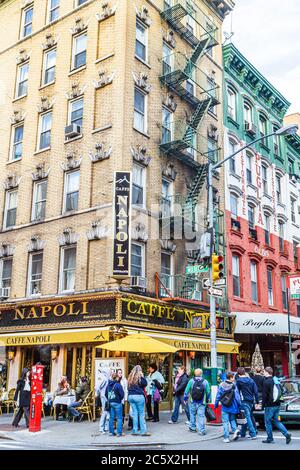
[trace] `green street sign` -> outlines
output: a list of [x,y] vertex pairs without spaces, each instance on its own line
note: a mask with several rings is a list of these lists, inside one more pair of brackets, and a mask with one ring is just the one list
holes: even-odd
[[209,270],[208,266],[198,265],[190,265],[186,267],[186,274],[197,274],[202,273],[210,271]]

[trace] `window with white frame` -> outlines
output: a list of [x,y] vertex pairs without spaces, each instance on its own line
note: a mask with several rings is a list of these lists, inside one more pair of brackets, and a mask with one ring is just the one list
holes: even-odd
[[50,84],[48,83],[53,83],[55,80],[56,64],[57,50],[53,49],[49,51],[44,53],[44,60],[43,81],[43,85]]
[[227,110],[228,116],[234,120],[236,120],[236,94],[233,89],[229,88],[227,90]]
[[76,265],[76,249],[75,245],[70,247],[63,247],[61,251],[61,256],[60,279],[60,292],[71,292],[75,290]]
[[244,116],[245,126],[253,124],[252,123],[252,109],[250,105],[246,102],[244,102]]
[[132,204],[135,205],[141,206],[145,207],[145,186],[146,188],[145,179],[146,172],[145,168],[140,165],[136,164],[133,164],[132,179]]
[[163,72],[162,70],[163,75],[166,75],[172,72],[173,68],[173,57],[172,50],[170,46],[164,42],[163,43],[163,53],[162,51],[163,60],[162,58]]
[[[278,135],[276,134],[275,133],[273,137],[274,149],[274,154],[277,156],[279,156],[280,152],[280,139]],[[276,126],[273,127],[273,132],[276,132],[278,129],[278,127]]]
[[18,98],[27,95],[28,89],[28,78],[29,68],[29,64],[28,62],[24,64],[19,66],[17,72],[16,94],[16,98]]
[[212,163],[217,163],[218,159],[218,145],[216,140],[209,138],[207,140],[207,146],[208,154],[207,154],[209,161],[214,162]]
[[2,258],[1,263],[1,288],[8,288],[8,290],[11,286],[12,274],[12,267],[13,259],[11,258]]
[[60,0],[49,0],[49,22],[52,22],[59,18],[59,14]]
[[4,228],[10,228],[15,226],[16,224],[17,205],[18,201],[18,192],[17,190],[13,190],[11,191],[7,191],[6,194],[5,208],[4,217]]
[[72,69],[76,69],[86,65],[87,42],[87,33],[83,33],[73,38],[72,62]]
[[268,169],[266,165],[262,165],[262,179],[263,191],[264,195],[268,195],[269,191],[268,190]]
[[148,31],[146,27],[137,19],[136,24],[136,45],[135,52],[136,56],[144,61],[147,61],[148,37]]
[[23,9],[22,16],[22,24],[21,35],[23,38],[26,37],[32,33],[32,29],[33,11],[33,5],[32,5],[27,8]]
[[42,277],[43,259],[43,252],[36,253],[32,253],[29,255],[28,276],[28,286],[27,295],[32,296],[39,295],[41,292]]
[[284,253],[284,244],[285,230],[285,226],[284,222],[280,220],[278,223],[279,239],[279,248],[280,252]]
[[173,258],[172,260],[172,255],[170,252],[162,251],[161,254],[161,280],[163,284],[166,289],[161,288],[163,292],[161,292],[162,296],[169,296],[169,292],[172,291],[173,280],[172,277],[172,264]]
[[67,172],[65,174],[65,183],[64,206],[64,212],[76,211],[78,208],[79,196],[80,176],[80,172],[78,169],[77,171]]
[[252,184],[252,155],[248,152],[246,152],[246,179],[248,184]]
[[283,309],[286,310],[288,309],[288,302],[287,291],[287,287],[286,276],[282,276],[281,279],[282,295],[282,299]]
[[145,133],[147,132],[147,97],[142,91],[137,88],[135,88],[134,97],[134,128],[139,131]]
[[77,4],[77,6],[79,6],[87,2],[89,0],[76,0]]
[[186,0],[186,7],[188,14],[186,20],[186,26],[189,31],[193,34],[195,33],[196,23],[195,19],[196,17],[196,11],[191,0]]
[[250,230],[255,228],[255,208],[252,204],[248,204],[248,220]]
[[265,233],[265,241],[266,245],[270,246],[270,238],[271,222],[271,218],[269,214],[265,213],[264,215]]
[[277,202],[280,203],[282,202],[282,198],[281,183],[281,177],[278,173],[276,176],[276,190]]
[[[230,157],[229,164],[229,168],[232,173],[236,174],[236,161],[235,156],[231,158]],[[237,150],[237,146],[235,142],[231,140],[229,140],[229,155],[230,155],[234,154]]]
[[84,98],[78,98],[80,99],[73,100],[69,102],[69,114],[68,123],[82,127],[83,123]]
[[131,245],[131,276],[145,277],[145,244],[133,243]]
[[236,255],[232,255],[232,269],[233,289],[233,295],[237,297],[241,297],[241,292],[240,273],[240,256]]
[[235,194],[231,193],[230,196],[230,203],[231,217],[236,220],[238,217],[238,198]]
[[268,305],[270,306],[274,306],[274,302],[273,287],[273,269],[269,267],[268,267],[267,271],[267,275],[268,293]]
[[295,200],[292,196],[290,199],[291,213],[291,221],[294,223],[296,223],[296,198]]
[[162,144],[167,143],[172,141],[172,125],[173,113],[166,108],[164,106],[162,109]]
[[267,134],[267,121],[265,117],[261,115],[259,117],[259,123],[260,135],[262,139],[261,141],[263,145],[266,145],[267,143],[265,139],[264,138]]
[[46,210],[47,185],[47,180],[41,180],[43,181],[38,181],[34,183],[33,192],[32,216],[32,221],[45,220]]
[[51,143],[51,139],[52,117],[52,113],[51,111],[44,114],[40,115],[39,134],[38,146],[38,150],[42,150],[48,148],[50,148]]
[[17,160],[21,158],[22,158],[23,143],[24,125],[22,124],[20,125],[14,126],[12,129],[12,143],[10,155],[10,160]]
[[163,178],[162,181],[162,192],[161,209],[161,213],[163,218],[167,218],[171,216],[172,212],[172,202],[173,183],[167,179]]
[[257,268],[257,264],[255,261],[251,261],[250,265],[251,275],[251,294],[252,302],[256,304],[258,303],[258,283]]

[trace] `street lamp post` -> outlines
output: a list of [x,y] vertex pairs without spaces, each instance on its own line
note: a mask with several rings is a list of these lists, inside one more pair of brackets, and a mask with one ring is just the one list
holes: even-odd
[[[213,177],[214,171],[220,167],[229,160],[254,144],[262,140],[267,139],[275,135],[280,136],[297,134],[298,126],[293,124],[288,126],[283,127],[265,136],[261,136],[238,150],[221,161],[215,164],[209,161],[208,168],[208,223],[208,228],[212,236],[213,253],[214,251],[215,238],[214,225],[214,215],[213,192]],[[212,399],[214,400],[217,389],[217,350],[216,327],[216,301],[215,297],[211,295],[210,298],[210,330],[211,362],[212,395]],[[210,283],[213,287],[213,276],[212,267],[211,265],[210,274]]]

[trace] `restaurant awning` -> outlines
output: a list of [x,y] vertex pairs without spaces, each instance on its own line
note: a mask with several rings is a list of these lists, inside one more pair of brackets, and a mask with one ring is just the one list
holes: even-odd
[[[285,313],[270,313],[248,312],[233,312],[232,315],[235,316],[236,323],[235,328],[235,334],[257,334],[255,335],[263,334],[288,335],[289,328],[288,325],[288,315]],[[292,316],[290,316],[291,335],[300,335],[300,318]]]
[[30,346],[39,345],[73,343],[95,342],[99,343],[109,341],[109,333],[108,328],[94,328],[92,329],[74,329],[58,330],[50,331],[52,330],[41,331],[34,333],[13,333],[6,335],[0,334],[0,346]]

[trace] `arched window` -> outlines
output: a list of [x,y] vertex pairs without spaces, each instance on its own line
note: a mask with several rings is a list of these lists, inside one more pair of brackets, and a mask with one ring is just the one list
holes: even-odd
[[[237,145],[235,141],[231,139],[229,139],[229,155],[230,155],[234,154],[237,150]],[[235,157],[232,157],[229,161],[229,169],[232,173],[236,174],[236,161]]]
[[230,87],[228,87],[227,90],[227,113],[229,117],[236,121],[236,92]]
[[[280,154],[280,140],[278,135],[274,134],[273,139],[274,148],[274,152],[275,156],[279,156]],[[274,125],[273,128],[273,132],[275,132],[280,128],[276,125]]]
[[287,291],[287,287],[286,276],[283,274],[282,273],[281,279],[282,297],[282,301],[283,309],[286,310],[288,309],[288,302]]
[[261,143],[266,146],[267,144],[265,137],[267,134],[267,119],[261,113],[259,116],[259,127],[260,133],[261,139],[262,137]]
[[281,219],[278,223],[279,237],[279,250],[282,254],[284,251],[284,244],[285,228],[285,224]]
[[255,228],[255,208],[253,204],[248,204],[248,222],[250,230]]
[[230,203],[231,217],[236,220],[237,220],[238,216],[238,197],[236,194],[232,193],[230,193]]
[[274,301],[273,282],[273,271],[272,267],[268,267],[267,270],[267,275],[268,293],[268,305],[270,306],[274,306]]
[[271,217],[269,213],[264,213],[264,217],[265,231],[265,242],[267,246],[270,246],[270,239],[271,221]]
[[252,154],[248,151],[246,151],[246,179],[248,184],[252,184],[252,163],[253,159]]

